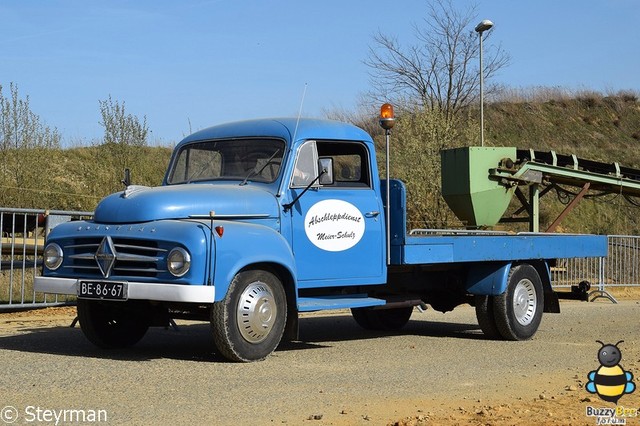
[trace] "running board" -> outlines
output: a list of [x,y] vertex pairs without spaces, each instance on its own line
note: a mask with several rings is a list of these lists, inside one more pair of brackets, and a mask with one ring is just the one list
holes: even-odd
[[368,297],[364,294],[361,295],[334,296],[299,297],[298,301],[298,312],[308,312],[324,310],[338,309],[357,308],[379,306],[385,305],[386,301],[382,299]]

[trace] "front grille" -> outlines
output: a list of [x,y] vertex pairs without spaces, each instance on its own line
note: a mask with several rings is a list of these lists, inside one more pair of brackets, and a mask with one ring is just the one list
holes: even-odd
[[[167,272],[166,265],[166,257],[167,249],[158,246],[158,242],[153,241],[119,238],[112,238],[112,246],[114,251],[115,261],[109,271],[111,276],[146,277],[156,277],[160,274]],[[63,267],[67,271],[71,271],[75,274],[91,277],[103,277],[103,273],[96,259],[96,255],[103,241],[103,237],[96,238],[79,238],[64,246],[65,260]]]

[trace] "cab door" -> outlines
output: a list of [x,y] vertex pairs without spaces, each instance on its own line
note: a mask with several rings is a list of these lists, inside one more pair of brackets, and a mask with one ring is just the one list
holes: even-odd
[[359,142],[329,141],[307,141],[299,150],[289,192],[292,201],[318,176],[318,159],[331,159],[333,180],[330,184],[315,184],[298,199],[291,209],[292,233],[292,243],[298,274],[299,288],[337,285],[350,285],[382,283],[386,274],[384,248],[384,219],[381,201],[371,182],[370,156],[365,145]]

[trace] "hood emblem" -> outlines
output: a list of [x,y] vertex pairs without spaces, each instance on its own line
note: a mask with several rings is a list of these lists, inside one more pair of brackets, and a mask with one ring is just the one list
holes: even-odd
[[104,237],[97,250],[94,256],[94,258],[104,278],[108,278],[116,261],[117,253],[114,247],[113,242],[110,236]]

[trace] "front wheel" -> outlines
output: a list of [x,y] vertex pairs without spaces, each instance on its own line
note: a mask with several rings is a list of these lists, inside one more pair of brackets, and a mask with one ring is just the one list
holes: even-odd
[[506,291],[501,295],[493,297],[494,318],[497,329],[505,340],[526,340],[531,338],[536,332],[541,322],[544,304],[544,299],[542,283],[538,273],[532,265],[522,264],[511,268],[508,279]]
[[106,302],[82,299],[77,300],[77,313],[83,333],[89,341],[100,347],[108,349],[129,347],[138,342],[146,333],[149,327],[149,321],[137,312],[134,305],[129,302]]
[[247,362],[260,360],[265,358],[274,351],[280,342],[285,328],[287,313],[286,296],[281,282],[273,273],[263,270],[247,270],[237,274],[231,282],[226,296],[223,300],[214,303],[211,312],[211,326],[214,339],[214,343],[220,354],[231,361]]

